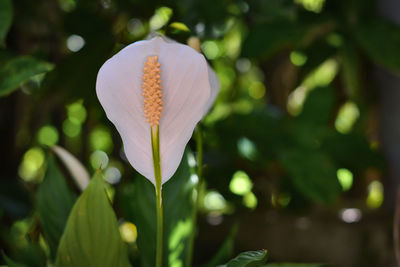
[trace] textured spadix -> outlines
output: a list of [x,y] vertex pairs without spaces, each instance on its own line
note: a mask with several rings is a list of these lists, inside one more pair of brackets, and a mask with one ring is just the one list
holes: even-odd
[[143,70],[144,64],[148,58],[156,56],[160,65],[160,75],[162,91],[162,115],[159,120],[160,147],[162,183],[166,182],[175,172],[182,158],[185,147],[191,136],[196,125],[207,112],[215,98],[218,87],[218,81],[214,73],[210,76],[209,68],[205,59],[201,54],[188,46],[167,40],[162,37],[156,37],[150,40],[137,42],[128,46],[115,55],[102,66],[98,74],[96,87],[97,95],[108,117],[113,123],[122,137],[125,152],[130,163],[136,170],[155,184],[151,145],[151,136],[150,125],[146,120],[144,113],[144,100],[142,87],[143,83]]

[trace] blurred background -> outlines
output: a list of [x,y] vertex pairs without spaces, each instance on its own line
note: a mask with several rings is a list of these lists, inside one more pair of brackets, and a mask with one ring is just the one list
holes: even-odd
[[[144,39],[151,32],[158,31],[178,41],[200,49],[216,72],[221,84],[220,93],[214,106],[202,123],[204,138],[204,183],[200,192],[199,229],[195,245],[194,261],[196,265],[207,262],[222,245],[230,253],[264,248],[270,252],[270,261],[330,263],[334,266],[396,266],[392,232],[397,188],[400,183],[400,39],[400,2],[393,0],[251,0],[201,0],[91,0],[0,0],[0,7],[0,186],[0,248],[14,257],[40,257],[27,248],[27,239],[41,241],[35,198],[45,172],[48,146],[61,145],[82,161],[91,174],[102,164],[117,217],[130,221],[122,229],[132,229],[135,219],[126,211],[137,174],[124,158],[120,136],[106,117],[95,95],[96,74],[104,61],[130,43]],[[188,146],[196,154],[196,143],[192,140]],[[78,192],[76,186],[67,179],[73,191]]]

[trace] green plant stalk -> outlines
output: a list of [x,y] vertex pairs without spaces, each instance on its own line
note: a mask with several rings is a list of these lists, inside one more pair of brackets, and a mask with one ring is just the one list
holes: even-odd
[[199,123],[196,129],[195,134],[197,154],[196,156],[198,181],[195,189],[196,191],[196,197],[193,204],[194,204],[191,216],[193,228],[190,236],[189,243],[188,252],[186,260],[186,267],[190,267],[192,263],[194,247],[194,242],[196,233],[197,217],[199,202],[199,193],[201,186],[202,178],[203,156],[203,148],[202,131]]
[[156,184],[155,188],[156,194],[156,202],[157,224],[156,259],[156,267],[162,267],[163,243],[163,213],[162,192],[161,164],[160,153],[159,130],[159,126],[151,126],[151,140],[152,148],[153,164]]

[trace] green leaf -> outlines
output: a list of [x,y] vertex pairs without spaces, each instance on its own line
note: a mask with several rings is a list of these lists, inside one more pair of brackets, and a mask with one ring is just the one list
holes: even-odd
[[73,208],[70,215],[63,235],[61,239],[57,255],[56,267],[71,266],[113,266],[117,267],[130,266],[126,248],[121,238],[116,217],[105,191],[105,186],[102,173],[97,172],[92,179],[90,184],[78,199]]
[[29,56],[18,56],[20,57],[15,57],[7,61],[0,66],[0,97],[5,96],[11,93],[23,84],[28,81],[35,76],[50,71],[53,67],[53,65],[44,61],[38,60]]
[[311,263],[313,264],[305,263],[306,264],[302,263],[273,263],[265,265],[265,267],[322,267],[326,266],[325,264]]
[[3,252],[2,254],[3,256],[4,261],[7,265],[9,267],[28,267],[27,265],[19,263],[16,262],[11,259]]
[[226,265],[226,267],[251,267],[260,266],[266,262],[268,257],[268,255],[266,250],[260,250],[256,251],[252,251],[244,252],[240,253],[237,257],[229,261]]
[[57,166],[53,155],[49,155],[47,161],[47,170],[43,181],[39,188],[37,195],[37,208],[41,225],[50,248],[52,258],[55,258],[59,242],[62,235],[71,209],[75,201],[76,197],[70,190],[62,174]]
[[311,124],[326,125],[328,124],[331,118],[334,105],[335,97],[333,89],[330,87],[322,87],[320,88],[316,88],[309,93],[305,102],[301,113],[297,119],[302,123],[306,123],[307,125]]
[[172,22],[169,26],[170,28],[180,31],[186,32],[190,32],[190,30],[184,23],[178,22]]
[[279,158],[295,188],[306,197],[313,201],[320,203],[332,203],[341,191],[340,185],[336,176],[336,168],[328,155],[317,150],[305,149],[291,149],[293,150],[282,151]]
[[[177,171],[171,179],[163,185],[163,189],[162,193],[164,206],[164,266],[183,266],[186,260],[189,237],[193,227],[191,219],[191,215],[193,207],[193,202],[192,198],[194,185],[190,178],[191,173],[188,165],[186,152],[180,165]],[[137,242],[140,253],[142,267],[155,267],[156,224],[156,213],[155,192],[153,184],[142,176],[138,176],[135,181],[134,190],[132,193],[132,210],[133,216],[132,221],[136,224],[138,231],[138,238]]]
[[359,28],[354,31],[356,40],[370,58],[374,61],[384,66],[389,69],[396,71],[400,71],[400,56],[398,52],[400,45],[400,27],[385,21],[376,19],[368,23],[363,25]]
[[0,0],[0,45],[4,43],[4,40],[12,23],[13,11],[12,5],[12,1],[10,0]]

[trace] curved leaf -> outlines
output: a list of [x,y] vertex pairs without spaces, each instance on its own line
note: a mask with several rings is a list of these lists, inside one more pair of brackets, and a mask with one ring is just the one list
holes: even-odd
[[266,250],[260,250],[256,251],[252,251],[244,252],[240,253],[237,257],[228,262],[226,266],[229,267],[252,267],[259,266],[263,264],[267,261],[268,255]]
[[43,181],[39,188],[37,195],[37,207],[41,224],[52,254],[52,258],[55,258],[57,248],[71,209],[75,201],[76,197],[69,189],[62,174],[56,165],[54,157],[55,156],[49,155],[47,162],[47,170]]
[[366,24],[359,28],[355,32],[355,37],[359,44],[364,50],[369,57],[374,61],[383,65],[388,68],[396,71],[400,71],[400,56],[398,52],[400,45],[400,27],[385,21],[381,20],[375,20]]
[[40,74],[50,71],[53,67],[53,65],[47,62],[39,60],[29,56],[20,56],[11,59],[7,61],[0,66],[0,97],[5,96],[11,93],[16,89],[29,80],[34,76]]
[[71,212],[63,235],[61,239],[57,255],[56,267],[73,266],[110,266],[121,267],[130,266],[127,251],[125,245],[122,241],[119,231],[117,220],[105,191],[104,183],[102,174],[97,172],[92,179],[89,185],[76,202]]

